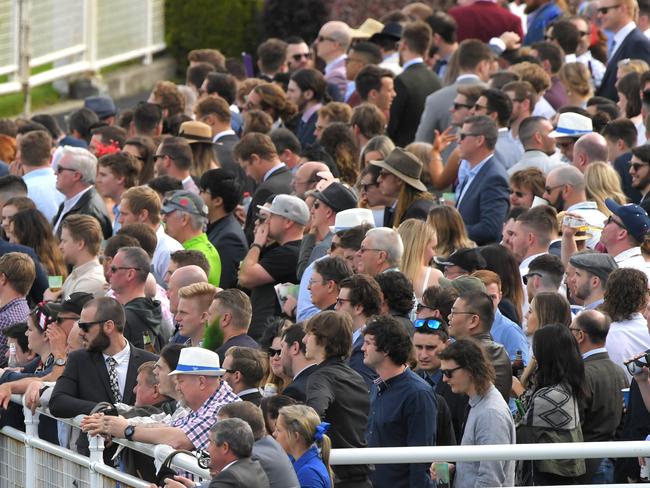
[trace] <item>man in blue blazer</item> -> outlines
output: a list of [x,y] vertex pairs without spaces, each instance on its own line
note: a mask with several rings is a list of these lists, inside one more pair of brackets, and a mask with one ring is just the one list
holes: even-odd
[[509,193],[508,178],[504,168],[494,158],[495,145],[498,138],[498,130],[494,121],[489,117],[482,115],[469,117],[465,121],[460,132],[458,146],[462,160],[459,169],[456,193],[456,206],[464,221],[470,238],[479,246],[500,241],[502,227],[509,205]]
[[606,97],[614,101],[618,101],[618,96],[616,88],[618,62],[624,59],[642,59],[650,64],[650,41],[636,25],[634,21],[635,13],[638,8],[636,0],[602,0],[598,9],[602,23],[602,28],[614,32],[614,39],[610,51],[605,74],[596,95]]

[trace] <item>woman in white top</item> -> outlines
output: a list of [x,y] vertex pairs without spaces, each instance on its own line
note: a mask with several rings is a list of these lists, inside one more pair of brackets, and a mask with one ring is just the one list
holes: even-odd
[[431,286],[438,285],[438,281],[442,274],[438,269],[429,266],[435,254],[434,250],[437,245],[437,241],[435,233],[432,226],[423,221],[415,219],[407,219],[399,226],[398,231],[403,241],[404,249],[400,269],[408,279],[412,282],[417,300],[420,301],[425,290]]

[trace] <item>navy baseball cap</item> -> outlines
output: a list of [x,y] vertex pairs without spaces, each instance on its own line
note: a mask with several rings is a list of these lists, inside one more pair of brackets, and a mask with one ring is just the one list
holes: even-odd
[[112,98],[108,96],[93,96],[85,99],[84,103],[84,107],[89,109],[96,113],[97,117],[101,119],[111,116],[116,115],[117,109],[114,102]]
[[605,199],[606,207],[620,219],[623,225],[630,235],[631,235],[639,242],[643,242],[650,231],[650,218],[644,209],[638,205],[634,204],[628,204],[622,205],[609,198]]

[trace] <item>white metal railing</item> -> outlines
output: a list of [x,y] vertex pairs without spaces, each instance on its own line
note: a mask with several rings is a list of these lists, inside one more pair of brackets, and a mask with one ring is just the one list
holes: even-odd
[[[643,457],[650,458],[650,441],[628,441],[624,442],[598,442],[475,446],[405,447],[350,449],[335,449],[331,451],[330,462],[334,465],[373,464],[427,463],[435,461],[464,462],[510,460],[531,460],[554,459]],[[70,478],[78,481],[77,486],[102,487],[104,479],[119,481],[122,487],[147,488],[150,484],[103,464],[103,437],[90,437],[90,457],[86,457],[38,438],[38,424],[41,413],[54,418],[47,409],[38,409],[34,416],[27,407],[24,408],[26,433],[5,426],[0,432],[0,486],[18,486],[28,488],[70,485],[59,481],[49,485],[41,478],[37,480],[37,474],[48,470],[54,472],[54,476],[65,476],[64,471],[38,463],[38,454],[46,453],[61,461],[71,463],[82,469],[78,476]],[[114,442],[151,456],[158,467],[173,450],[170,446],[147,444],[114,438]],[[209,471],[199,467],[196,458],[182,453],[174,457],[173,466],[193,474],[199,479],[210,479]],[[2,448],[8,438],[19,443],[24,452],[13,453],[15,463],[6,457],[12,456],[10,449]],[[56,419],[78,427],[83,416],[72,419]],[[22,395],[12,395],[12,402],[23,405]],[[619,488],[642,485],[621,484],[607,485]],[[45,478],[53,473],[45,473]]]
[[[106,66],[141,57],[147,65],[151,62],[153,54],[164,49],[164,0],[0,0],[0,76],[8,76],[7,80],[0,83],[0,95],[15,92],[87,71],[96,71]],[[31,68],[42,67],[50,63],[54,65],[36,74],[30,74]]]

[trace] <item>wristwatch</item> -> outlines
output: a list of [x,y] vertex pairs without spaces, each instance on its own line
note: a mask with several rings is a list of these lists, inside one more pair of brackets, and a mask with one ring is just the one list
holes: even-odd
[[67,358],[63,357],[65,358],[59,358],[55,359],[54,364],[54,365],[59,366],[65,366],[67,362]]
[[132,442],[135,431],[135,426],[131,425],[129,425],[125,428],[124,433],[124,438]]

